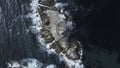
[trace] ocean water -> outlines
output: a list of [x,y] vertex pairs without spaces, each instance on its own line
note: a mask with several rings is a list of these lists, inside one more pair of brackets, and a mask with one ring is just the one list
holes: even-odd
[[[64,5],[68,5],[69,2],[70,6],[70,12],[73,17],[73,21],[76,25],[76,30],[75,30],[77,35],[74,37],[83,45],[83,49],[81,52],[81,56],[83,56],[83,60],[78,60],[75,62],[71,60],[70,60],[62,53],[58,55],[54,54],[54,49],[49,49],[49,45],[52,43],[46,44],[42,38],[41,39],[41,35],[37,35],[37,33],[39,33],[42,28],[42,23],[41,18],[38,12],[40,3],[39,5],[38,1],[40,0],[0,0],[0,68],[14,67],[31,68],[73,68],[72,66],[76,65],[75,66],[75,68],[120,68],[120,62],[119,35],[119,29],[120,15],[119,11],[120,11],[119,7],[119,3],[117,0],[113,1],[113,0],[108,1],[108,0],[103,1],[103,0],[98,1],[80,0],[57,0],[58,3],[54,6],[63,8]],[[66,67],[64,63],[60,62],[64,60],[67,62],[68,67]],[[48,45],[48,47],[43,46]],[[84,63],[80,64],[78,64],[82,62]],[[68,2],[67,3],[67,4],[64,3]],[[63,10],[60,11],[63,12]]]

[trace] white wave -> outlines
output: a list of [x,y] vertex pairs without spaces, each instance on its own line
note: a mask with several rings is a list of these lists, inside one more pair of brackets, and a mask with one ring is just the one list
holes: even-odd
[[20,65],[17,61],[13,61],[9,63],[7,63],[8,67],[6,68],[11,68],[20,67]]
[[[31,0],[30,6],[31,8],[31,13],[28,14],[28,18],[29,16],[32,20],[32,24],[33,24],[30,28],[31,32],[35,34],[40,33],[40,31],[42,28],[42,22],[38,9],[39,11],[40,6],[39,8],[39,0]],[[40,34],[36,36],[36,37],[38,41],[39,42],[43,45],[45,45],[44,40],[41,36]]]
[[[43,65],[44,64],[35,59],[27,58],[28,59],[23,59],[21,62],[21,66],[24,68],[42,68]],[[24,66],[24,62],[25,64],[27,61],[27,66]]]
[[56,3],[55,6],[56,7],[61,9],[60,12],[63,13],[64,11],[64,7],[70,5],[67,3]]
[[83,65],[81,60],[80,59],[76,60],[72,60],[67,58],[65,54],[61,53],[59,54],[60,60],[60,61],[64,61],[67,65],[69,68],[84,68],[84,65]]
[[70,5],[67,3],[57,3],[56,2],[55,7],[60,8],[65,8],[63,7]]
[[56,68],[56,66],[52,64],[51,64],[46,67],[47,68]]
[[35,59],[31,58],[27,58],[25,59],[24,59],[18,62],[19,61],[11,61],[8,63],[6,64],[8,65],[7,68],[42,68],[43,65],[44,64]]

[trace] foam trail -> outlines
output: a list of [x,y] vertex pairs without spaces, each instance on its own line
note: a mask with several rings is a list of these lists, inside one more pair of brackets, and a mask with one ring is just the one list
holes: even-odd
[[[31,0],[31,1],[30,5],[31,9],[32,12],[27,15],[32,19],[32,24],[34,25],[30,27],[32,28],[30,28],[32,33],[36,34],[39,33],[40,33],[40,31],[42,28],[42,22],[41,18],[39,14],[39,11],[38,11],[40,7],[39,6],[39,0]],[[39,42],[43,45],[45,45],[43,37],[42,39],[40,34],[36,36],[36,37],[38,41]]]

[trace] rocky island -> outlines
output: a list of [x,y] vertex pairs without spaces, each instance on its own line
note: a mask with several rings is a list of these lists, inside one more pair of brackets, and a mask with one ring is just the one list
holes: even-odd
[[[44,0],[42,2],[42,0],[38,3],[40,3],[40,7],[39,11],[40,9],[39,13],[42,21],[42,28],[39,34],[41,35],[41,38],[43,38],[45,43],[46,44],[52,43],[50,45],[44,45],[49,49],[54,49],[54,53],[58,55],[62,55],[60,54],[62,53],[66,55],[68,59],[73,60],[71,61],[81,60],[82,56],[81,54],[82,48],[82,46],[79,41],[78,41],[73,37],[72,36],[73,32],[74,33],[73,29],[74,31],[75,24],[72,20],[72,17],[68,11],[69,10],[63,10],[68,7],[69,7],[69,4],[67,3],[57,3],[57,1],[51,0],[48,1]],[[64,61],[65,63],[67,62],[65,61]]]

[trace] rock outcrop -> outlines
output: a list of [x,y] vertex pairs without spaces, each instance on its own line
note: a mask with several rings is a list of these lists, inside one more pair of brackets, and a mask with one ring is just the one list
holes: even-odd
[[66,6],[68,5],[60,5],[63,7],[61,8],[59,4],[57,6],[55,2],[56,1],[51,0],[47,1],[43,0],[44,1],[40,1],[40,9],[39,14],[40,12],[41,18],[43,23],[42,24],[43,28],[42,28],[40,33],[45,40],[46,44],[48,43],[52,43],[50,42],[55,41],[54,43],[50,45],[50,48],[55,49],[56,54],[58,54],[62,52],[62,53],[66,54],[68,58],[73,60],[80,59],[80,54],[78,53],[80,50],[81,45],[76,41],[78,40],[72,40],[72,42],[70,38],[71,36],[73,28],[74,30],[74,25],[73,25],[74,23],[72,22],[72,18],[69,14],[69,12],[67,15],[67,11],[65,12],[61,12],[61,9],[62,11],[64,6],[68,7]]

